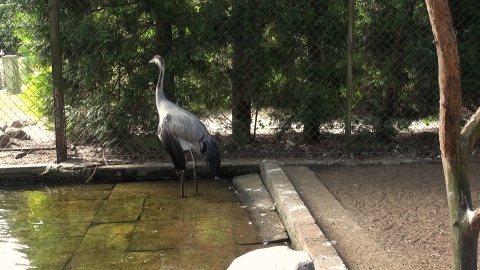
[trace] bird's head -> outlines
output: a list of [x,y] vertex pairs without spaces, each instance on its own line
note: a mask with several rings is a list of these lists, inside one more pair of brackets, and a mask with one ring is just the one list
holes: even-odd
[[149,63],[153,63],[157,64],[160,68],[164,68],[164,62],[163,58],[159,55],[155,55],[149,62]]

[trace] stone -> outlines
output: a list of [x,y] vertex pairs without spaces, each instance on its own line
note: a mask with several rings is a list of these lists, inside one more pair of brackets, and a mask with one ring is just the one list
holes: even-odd
[[237,243],[243,244],[266,243],[274,241],[287,241],[288,237],[286,230],[275,208],[274,202],[265,187],[259,175],[256,173],[233,177],[232,181],[237,191],[237,195],[241,202],[249,213],[250,218],[255,226],[257,233],[254,237],[250,236],[235,239]]
[[24,125],[22,121],[20,120],[15,120],[11,121],[8,125],[10,127],[18,128],[22,128]]
[[22,158],[28,154],[28,152],[24,151],[20,152],[18,152],[13,154],[13,156],[15,159],[19,159]]
[[30,138],[30,136],[24,131],[18,128],[11,127],[7,127],[5,130],[5,135],[6,133],[9,137],[24,140],[29,140]]
[[10,142],[10,137],[6,134],[0,131],[0,147],[2,148],[7,147]]
[[294,147],[295,145],[295,143],[290,140],[287,139],[286,144],[287,145],[291,147]]
[[235,259],[227,270],[252,270],[256,269],[269,270],[314,270],[314,263],[306,251],[296,251],[291,249],[286,246],[277,246],[274,247],[259,249],[249,252]]

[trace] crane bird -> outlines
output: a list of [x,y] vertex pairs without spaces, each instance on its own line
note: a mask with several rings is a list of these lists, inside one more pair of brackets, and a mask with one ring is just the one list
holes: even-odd
[[163,90],[163,81],[165,69],[165,64],[163,58],[159,55],[155,55],[148,63],[155,63],[159,68],[159,76],[156,88],[156,105],[159,116],[159,124],[157,134],[166,150],[170,156],[177,174],[181,179],[181,196],[184,197],[184,172],[186,169],[186,163],[184,151],[190,152],[193,161],[193,165],[195,184],[195,191],[198,196],[198,188],[196,172],[197,164],[194,157],[193,152],[204,157],[211,173],[217,178],[221,162],[220,150],[217,142],[209,133],[206,127],[196,116],[168,100],[165,96]]

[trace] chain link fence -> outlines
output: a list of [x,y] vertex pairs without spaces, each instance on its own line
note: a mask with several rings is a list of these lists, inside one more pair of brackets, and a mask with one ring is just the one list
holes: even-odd
[[[47,108],[53,99],[50,88],[49,67],[48,63],[38,61],[38,53],[44,53],[49,44],[40,41],[45,32],[41,33],[39,29],[48,30],[48,22],[31,16],[22,16],[27,14],[25,10],[27,3],[20,3],[16,1],[1,1],[0,6],[0,20],[3,24],[0,28],[0,164],[25,163],[24,156],[36,157],[32,159],[28,159],[27,163],[38,163],[55,160],[55,135],[51,128],[51,116]],[[31,9],[32,13],[36,6],[32,4]],[[36,32],[31,32],[34,28]]]
[[[347,1],[322,0],[278,1],[243,0],[205,1],[141,1],[59,0],[58,5],[68,157],[109,162],[140,162],[151,159],[168,159],[156,134],[158,122],[154,95],[159,69],[147,62],[156,54],[160,54],[167,63],[163,89],[169,99],[198,116],[221,144],[224,158],[292,157],[296,158],[406,156],[436,157],[440,154],[438,144],[438,85],[436,52],[424,1],[410,0],[382,1],[356,0],[353,21],[353,65],[348,62],[348,14]],[[21,120],[29,140],[12,138],[0,147],[1,163],[35,163],[55,160],[54,107],[52,90],[48,8],[45,1],[28,0],[20,1],[7,0],[0,4],[0,15],[6,26],[0,30],[0,47],[5,54],[0,63],[0,92],[2,132],[15,120]],[[451,6],[458,38],[461,61],[465,120],[480,106],[478,63],[480,48],[476,44],[480,30],[480,4],[473,0],[453,1]],[[350,64],[352,69],[352,89],[347,88],[347,71]],[[24,157],[15,159],[13,153],[28,153]],[[11,54],[16,56],[18,67],[13,64]]]

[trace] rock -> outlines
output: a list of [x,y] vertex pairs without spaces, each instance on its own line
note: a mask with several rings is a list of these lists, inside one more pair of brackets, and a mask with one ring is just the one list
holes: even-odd
[[37,124],[37,121],[29,119],[28,120],[24,120],[23,122],[24,126],[32,126]]
[[23,152],[14,153],[13,156],[15,159],[18,159],[23,157],[27,155],[28,153],[29,152],[21,151]]
[[30,138],[30,136],[24,131],[18,128],[11,127],[7,127],[5,130],[5,134],[12,138],[15,138],[23,140],[29,140]]
[[295,143],[290,140],[287,139],[286,142],[287,145],[291,147],[294,147],[295,145]]
[[24,125],[22,121],[20,120],[15,120],[11,121],[8,125],[9,127],[18,128],[22,128]]
[[7,147],[10,141],[10,137],[6,134],[0,131],[0,147],[2,148]]
[[315,270],[314,265],[309,255],[304,251],[296,251],[284,246],[277,246],[268,248],[260,249],[249,252],[235,259],[227,270],[249,270],[253,269],[272,270]]

